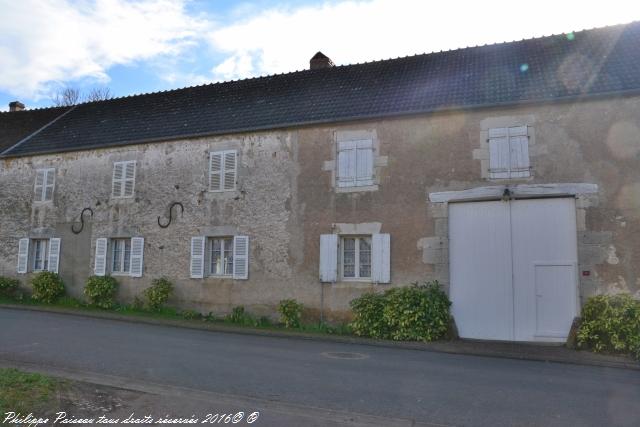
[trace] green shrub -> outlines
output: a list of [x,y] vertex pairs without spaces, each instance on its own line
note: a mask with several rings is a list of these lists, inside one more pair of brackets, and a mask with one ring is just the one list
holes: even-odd
[[171,295],[173,290],[173,285],[169,280],[163,277],[164,278],[154,279],[150,287],[144,290],[143,294],[145,298],[145,307],[150,310],[159,311],[166,303]]
[[237,306],[232,308],[232,312],[226,316],[224,320],[231,323],[243,325],[249,325],[253,324],[253,318],[245,310],[244,306]]
[[[224,317],[224,322],[231,323],[245,326],[258,327],[268,327],[272,325],[271,321],[268,317],[264,316],[257,318],[246,312],[244,306],[235,306],[230,314]],[[210,321],[215,321],[218,319],[210,312],[205,318],[205,320]]]
[[186,320],[196,320],[201,318],[202,316],[198,311],[188,309],[181,312],[182,317]]
[[20,281],[17,279],[6,277],[0,276],[0,297],[8,298],[13,299],[19,299],[19,289]]
[[590,298],[582,309],[582,319],[578,334],[578,343],[579,347],[591,349],[596,352],[602,352],[629,353],[640,360],[640,301],[636,300],[629,294],[620,294],[616,295],[601,295]]
[[449,330],[450,320],[449,308],[451,303],[437,281],[420,285],[416,283],[409,287],[393,288],[386,291],[383,295],[375,294],[366,294],[350,302],[354,313],[354,319],[349,325],[357,335],[367,336],[375,338],[389,338],[396,340],[432,341],[444,337]]
[[378,339],[388,338],[390,335],[389,328],[383,317],[383,312],[386,300],[384,295],[375,293],[367,293],[358,298],[353,299],[350,303],[354,316],[353,321],[349,324],[356,335],[370,337]]
[[33,287],[33,292],[32,297],[34,300],[46,303],[52,303],[65,293],[65,289],[63,281],[56,273],[45,271],[43,271],[34,276],[31,282]]
[[385,293],[386,302],[383,313],[383,318],[391,330],[391,337],[395,340],[432,341],[443,337],[448,331],[450,320],[449,308],[451,303],[437,281],[423,285],[415,284],[409,287],[391,289]]
[[114,297],[117,289],[118,283],[112,276],[91,276],[87,281],[84,291],[85,296],[87,296],[89,303],[98,307],[106,309],[112,308],[115,304]]
[[293,299],[286,299],[280,301],[278,307],[278,311],[280,315],[280,320],[284,324],[286,328],[299,328],[301,323],[301,319],[303,308],[303,304],[299,303]]

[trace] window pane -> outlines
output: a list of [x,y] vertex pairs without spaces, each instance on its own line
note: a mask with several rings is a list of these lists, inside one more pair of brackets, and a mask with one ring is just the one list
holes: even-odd
[[122,241],[113,239],[112,242],[112,272],[121,272],[121,263]]
[[48,240],[44,239],[38,239],[34,241],[34,265],[33,270],[40,271],[48,269]]
[[355,277],[355,257],[356,255],[355,238],[343,238],[343,277]]
[[224,268],[224,274],[229,275],[233,274],[233,239],[229,238],[224,239],[224,259],[225,263]]
[[371,277],[371,243],[369,238],[360,238],[359,241],[359,277]]
[[34,270],[41,270],[42,268],[42,252],[41,243],[43,243],[39,240],[37,240],[33,243],[35,243],[34,264]]
[[210,274],[214,275],[218,275],[223,274],[222,244],[221,239],[211,239],[211,257]]
[[355,238],[345,238],[343,241],[345,250],[354,251],[355,249]]
[[131,240],[128,239],[123,241],[124,248],[123,261],[123,272],[130,272],[130,264],[131,244]]

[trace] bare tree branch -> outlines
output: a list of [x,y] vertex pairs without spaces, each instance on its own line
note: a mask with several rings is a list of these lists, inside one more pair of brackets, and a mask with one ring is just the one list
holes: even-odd
[[85,97],[85,101],[88,102],[98,101],[112,99],[113,95],[108,87],[94,87]]
[[53,99],[54,105],[59,107],[62,106],[71,106],[77,104],[80,98],[80,91],[75,88],[66,88],[62,90],[59,90],[56,94]]

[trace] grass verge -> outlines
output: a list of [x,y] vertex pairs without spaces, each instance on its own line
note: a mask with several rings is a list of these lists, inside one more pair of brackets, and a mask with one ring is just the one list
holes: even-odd
[[43,375],[35,373],[27,373],[14,369],[6,369],[2,368],[0,371],[0,415],[10,411],[24,414],[40,412],[49,409],[56,398],[56,393],[60,388],[64,387],[64,381],[56,379]]

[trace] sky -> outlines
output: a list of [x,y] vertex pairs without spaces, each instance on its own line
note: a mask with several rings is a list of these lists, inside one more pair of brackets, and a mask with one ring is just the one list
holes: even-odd
[[113,95],[121,96],[307,69],[311,56],[321,50],[338,65],[348,64],[575,31],[640,20],[640,2],[627,0],[588,1],[539,0],[527,3],[498,0],[469,1],[387,0],[261,0],[253,1],[211,0],[0,0],[0,111],[7,111],[9,101],[19,100],[29,108],[49,107],[56,93],[69,86],[87,94],[92,88],[108,88]]

